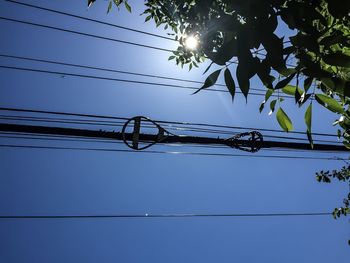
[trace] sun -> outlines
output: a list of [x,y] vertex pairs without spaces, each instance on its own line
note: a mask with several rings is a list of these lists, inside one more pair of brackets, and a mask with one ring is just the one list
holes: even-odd
[[188,49],[193,50],[197,49],[199,42],[197,37],[193,36],[188,36],[185,40],[185,47]]

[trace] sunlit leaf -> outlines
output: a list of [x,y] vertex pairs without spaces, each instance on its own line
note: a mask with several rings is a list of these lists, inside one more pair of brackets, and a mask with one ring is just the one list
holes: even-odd
[[343,114],[344,112],[344,110],[342,106],[334,99],[323,94],[316,94],[315,97],[316,101],[323,106],[333,112]]
[[313,149],[313,143],[311,131],[312,123],[312,105],[311,102],[307,109],[304,117],[305,123],[307,127],[307,136],[311,146]]
[[125,6],[129,13],[130,12],[131,14],[131,7],[126,0],[124,3]]
[[293,130],[293,126],[291,121],[287,114],[284,112],[282,108],[279,108],[276,114],[276,117],[278,122],[280,126],[284,131],[288,132]]
[[[286,85],[283,89],[282,87],[282,92],[288,95],[294,96],[296,91],[297,87],[293,85]],[[303,92],[299,87],[298,90],[299,94],[303,93]]]
[[112,7],[112,2],[109,2],[107,12],[108,13],[111,11]]

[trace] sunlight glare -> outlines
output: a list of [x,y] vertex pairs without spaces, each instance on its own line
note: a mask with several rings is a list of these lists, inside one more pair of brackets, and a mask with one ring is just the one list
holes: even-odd
[[197,48],[198,44],[198,39],[194,36],[190,36],[186,38],[185,43],[186,48],[190,49],[191,50],[195,50]]

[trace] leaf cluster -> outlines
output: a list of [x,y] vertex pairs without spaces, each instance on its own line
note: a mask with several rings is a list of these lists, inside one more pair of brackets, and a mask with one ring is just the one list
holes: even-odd
[[[123,5],[124,5],[126,9],[130,12],[131,12],[131,7],[128,2],[127,0],[108,0],[109,2],[108,1],[107,13],[108,13],[112,10],[113,6],[115,6],[119,9],[120,6]],[[88,7],[89,7],[97,1],[95,0],[88,0]]]
[[[195,60],[195,66],[205,58],[222,67],[226,84],[231,96],[235,97],[235,89],[239,88],[246,98],[249,94],[251,77],[257,76],[267,89],[265,99],[260,106],[260,112],[273,94],[281,92],[294,97],[299,108],[305,103],[314,99],[327,109],[342,115],[348,121],[349,115],[344,113],[343,107],[348,107],[348,100],[350,92],[350,2],[338,0],[187,0],[168,1],[164,0],[147,0],[145,6],[146,21],[152,19],[158,26],[163,25],[172,30],[180,45],[171,57],[181,66],[188,64],[191,69]],[[293,127],[290,119],[284,110],[280,107],[276,112],[277,121],[285,131],[290,131]],[[196,35],[200,40],[200,47],[195,51],[188,51],[183,43],[186,37]],[[275,31],[281,20],[293,33],[292,37],[278,36]],[[305,111],[305,121],[309,139],[312,145],[311,129],[312,105]],[[209,76],[200,90],[208,88],[216,83],[212,81],[213,75]],[[270,102],[270,113],[275,111],[277,105],[282,101],[278,99]],[[228,68],[233,64],[234,60],[238,61],[235,74]],[[350,128],[344,121],[342,128],[346,131]],[[316,88],[319,93],[315,95]],[[296,85],[290,85],[294,81]]]
[[[347,182],[348,182],[349,186],[349,190],[350,188],[350,166],[344,166],[339,170],[327,171],[323,171],[323,170],[317,173],[316,174],[316,178],[318,182],[331,183],[332,179],[337,179],[338,181]],[[344,198],[343,203],[344,206],[339,208],[335,208],[333,215],[335,219],[340,217],[342,215],[347,216],[345,215],[350,214],[350,190],[346,198]]]
[[[349,186],[349,192],[346,198],[343,199],[343,206],[338,208],[335,208],[332,214],[334,218],[335,219],[339,218],[342,216],[347,216],[350,212],[350,164],[349,166],[345,166],[343,167],[339,170],[327,171],[323,171],[323,170],[317,173],[316,174],[316,179],[318,182],[331,183],[332,180],[335,179],[342,182],[347,182]],[[348,242],[349,246],[350,244],[350,239]]]

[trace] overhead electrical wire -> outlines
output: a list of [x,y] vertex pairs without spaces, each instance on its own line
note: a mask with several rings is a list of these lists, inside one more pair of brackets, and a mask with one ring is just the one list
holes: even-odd
[[[71,116],[83,117],[100,119],[121,120],[126,121],[130,119],[126,117],[89,114],[77,113],[73,113],[57,111],[38,110],[34,109],[11,108],[9,107],[0,107],[0,111],[21,112],[31,113],[46,114],[54,115]],[[156,123],[169,124],[189,125],[203,127],[226,128],[226,129],[249,130],[255,130],[267,132],[285,133],[284,131],[276,129],[271,129],[252,127],[244,127],[225,125],[211,124],[205,123],[183,122],[174,121],[154,120]],[[322,136],[333,137],[337,137],[337,134],[319,133],[314,132],[313,135]],[[298,134],[305,135],[305,132],[297,131],[290,131],[289,134]]]
[[[49,60],[19,56],[10,55],[6,54],[1,54],[0,52],[0,57],[1,57],[24,60],[29,61],[39,62],[57,65],[74,67],[79,68],[89,69],[103,71],[103,72],[107,72],[123,74],[135,76],[147,77],[168,80],[185,82],[199,84],[203,85],[204,83],[200,81],[196,81],[192,80],[176,78],[156,75],[150,74],[139,73],[137,72],[123,71],[114,69],[98,67],[78,64],[69,63],[57,61]],[[261,91],[265,92],[265,90],[261,89],[254,88],[250,88],[250,90],[257,91]],[[226,89],[226,85],[222,84],[214,84],[214,86],[218,86],[225,87]]]
[[213,218],[252,217],[295,217],[318,216],[329,216],[333,213],[325,212],[304,212],[302,213],[231,213],[211,214],[207,213],[203,214],[198,213],[180,214],[175,213],[173,214],[154,214],[150,213],[140,214],[71,214],[49,215],[0,215],[0,219],[106,219],[129,218],[147,218],[151,219],[158,218]]
[[[0,16],[0,20],[1,20],[23,24],[33,26],[65,32],[88,37],[115,42],[141,47],[161,51],[173,53],[176,50],[165,49],[167,48],[158,47],[150,45],[147,45],[130,41],[119,39],[101,36],[95,34],[87,33],[79,31],[52,26],[21,20],[10,18]],[[231,63],[229,64],[235,63],[233,64],[238,64],[238,62],[236,61],[227,61]],[[254,53],[256,54],[265,56],[267,55],[257,52]],[[287,64],[287,66],[293,66],[295,65],[291,65]]]
[[105,25],[133,32],[151,36],[160,38],[173,41],[177,41],[173,38],[172,38],[165,36],[148,32],[128,27],[124,26],[117,25],[115,24],[102,21],[85,17],[66,12],[61,11],[53,9],[43,7],[27,3],[17,1],[9,0],[4,0],[11,3],[29,7],[58,14],[67,16],[87,21],[92,22],[103,25]]
[[106,152],[125,152],[129,153],[150,154],[163,154],[186,155],[200,156],[225,157],[237,157],[260,158],[265,158],[288,159],[313,160],[343,161],[348,159],[337,157],[324,157],[302,156],[292,156],[270,155],[256,155],[240,154],[218,153],[196,152],[191,152],[169,151],[161,151],[149,150],[139,151],[123,149],[96,148],[74,147],[47,146],[29,145],[7,144],[0,144],[0,148],[11,148],[34,149],[59,150],[93,151]]
[[26,21],[15,19],[0,16],[0,20],[19,23],[32,26],[55,30],[63,32],[70,33],[82,36],[90,37],[98,39],[127,44],[135,46],[147,48],[155,50],[163,51],[168,52],[173,52],[174,50],[167,49],[159,47],[137,43],[120,39],[113,38],[101,36],[99,36],[95,34],[86,33],[84,32],[67,29],[62,28],[58,27],[52,26]]
[[[45,70],[39,69],[19,67],[0,65],[0,68],[14,70],[40,73],[51,74],[61,76],[69,76],[76,77],[93,79],[111,81],[122,82],[127,83],[140,84],[156,86],[160,86],[172,88],[192,90],[197,91],[200,87],[195,87],[178,85],[172,84],[152,82],[133,80],[115,78],[109,77],[105,77],[93,75],[81,74],[65,72]],[[203,89],[203,91],[220,92],[227,93],[230,91],[218,89],[209,88],[207,89]],[[261,93],[250,92],[249,95],[260,96],[264,97],[266,95]],[[291,98],[293,97],[282,95],[277,96],[283,98]],[[242,94],[241,90],[236,93]]]
[[[57,135],[35,134],[29,133],[7,132],[0,132],[0,139],[16,139],[25,140],[44,141],[77,142],[96,143],[117,144],[122,145],[125,143],[123,142],[111,139],[91,138],[87,138],[75,136],[64,135]],[[204,145],[190,144],[185,146],[179,143],[164,143],[159,146],[176,147],[203,148],[206,149],[222,149],[227,150],[227,147],[222,145]],[[310,152],[309,150],[295,149],[275,149],[265,148],[260,151],[283,152]],[[335,154],[339,154],[339,152],[331,151],[324,151],[316,153],[318,154],[327,154],[331,153]]]
[[[4,0],[10,3],[16,4],[36,9],[40,10],[54,13],[78,19],[96,23],[98,24],[105,25],[133,32],[160,38],[173,41],[176,41],[176,39],[157,34],[152,33],[132,28],[118,25],[102,21],[85,17],[66,12],[61,11],[44,7],[26,3],[21,2],[12,0]],[[260,52],[265,50],[264,47],[253,52],[255,54],[259,55],[266,56],[266,54]],[[289,41],[284,41],[283,44],[291,42]],[[294,65],[287,64],[287,66],[293,66],[294,68]],[[236,61],[231,61],[231,63],[236,63]]]
[[[38,117],[18,116],[4,115],[0,115],[0,120],[18,121],[33,122],[39,122],[56,123],[67,124],[90,125],[98,126],[119,127],[124,127],[124,122],[110,122],[108,123],[96,121],[92,121],[81,119],[61,119],[49,117],[43,118]],[[233,135],[239,132],[235,132],[226,130],[195,128],[197,127],[183,127],[171,125],[163,125],[167,130],[178,131],[190,131],[194,132],[214,134],[227,135]],[[302,141],[308,141],[308,139],[304,138],[291,137],[285,136],[278,136],[266,134],[265,133],[264,137],[269,138],[282,139]],[[314,142],[335,143],[340,143],[339,141],[335,141],[314,139]],[[154,128],[154,126],[145,124],[143,127],[148,128]]]

